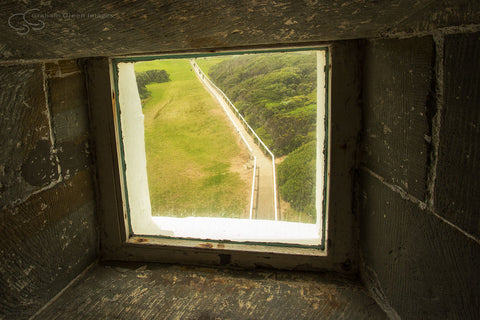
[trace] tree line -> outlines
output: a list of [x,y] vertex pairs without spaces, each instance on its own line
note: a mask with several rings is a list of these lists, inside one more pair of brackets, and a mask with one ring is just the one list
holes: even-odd
[[147,90],[146,85],[152,83],[161,83],[170,81],[170,75],[164,70],[152,69],[154,70],[149,70],[142,72],[135,72],[138,91],[141,99],[145,99],[150,96],[150,92]]

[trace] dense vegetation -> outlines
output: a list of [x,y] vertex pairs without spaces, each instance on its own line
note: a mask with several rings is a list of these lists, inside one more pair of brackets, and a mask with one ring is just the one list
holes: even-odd
[[148,91],[146,86],[151,83],[162,83],[170,81],[170,76],[166,70],[161,70],[155,69],[153,70],[149,70],[141,72],[136,72],[136,76],[137,86],[139,93],[141,99],[145,99],[152,94]]
[[289,202],[292,207],[297,210],[305,213],[310,216],[315,216],[315,194],[316,150],[315,141],[311,141],[294,151],[278,166],[277,175],[278,179],[279,191],[285,201]]
[[209,76],[229,97],[247,121],[277,157],[288,156],[277,168],[279,192],[284,201],[289,202],[292,208],[310,217],[309,221],[314,221],[315,213],[316,107],[316,55],[313,51],[309,53],[285,53],[246,55],[225,59],[214,65],[209,65],[208,72]]
[[209,68],[209,77],[225,92],[248,122],[277,157],[286,155],[308,142],[315,139],[316,109],[316,58],[315,53],[275,53],[238,56],[221,62]]

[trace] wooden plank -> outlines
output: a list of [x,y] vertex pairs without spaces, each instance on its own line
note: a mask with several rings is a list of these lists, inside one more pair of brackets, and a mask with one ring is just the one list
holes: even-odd
[[386,319],[385,315],[359,284],[345,278],[326,275],[264,271],[246,272],[204,268],[192,268],[152,264],[120,264],[116,263],[98,266],[64,292],[61,296],[38,315],[37,319],[71,318],[76,319],[103,319],[107,318],[124,319],[305,319]]
[[122,202],[121,184],[120,180],[119,171],[118,152],[116,144],[114,115],[113,108],[113,90],[111,84],[110,64],[108,59],[92,59],[85,62],[85,67],[87,71],[87,86],[89,109],[89,118],[91,122],[92,133],[95,143],[95,155],[96,171],[98,188],[97,193],[100,200],[97,204],[101,233],[102,252],[104,257],[107,257],[114,253],[126,241],[127,231],[124,218],[124,208]]
[[[301,43],[364,38],[374,38],[390,34],[428,32],[437,28],[454,25],[470,25],[480,23],[480,3],[468,0],[432,0],[373,1],[339,0],[307,1],[284,0],[273,2],[264,0],[218,1],[177,0],[157,1],[127,1],[117,5],[105,0],[101,1],[91,0],[74,3],[56,0],[35,4],[7,1],[0,4],[1,19],[6,22],[0,25],[0,57],[5,60],[30,59],[55,59],[147,53],[208,48],[222,48],[252,45]],[[27,11],[26,20],[37,25],[25,25],[21,15]],[[30,8],[39,10],[27,12]]]

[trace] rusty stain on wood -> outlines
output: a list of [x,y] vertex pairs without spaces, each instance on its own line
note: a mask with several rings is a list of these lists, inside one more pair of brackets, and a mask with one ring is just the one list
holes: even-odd
[[135,238],[134,242],[137,243],[144,243],[150,241],[146,238]]

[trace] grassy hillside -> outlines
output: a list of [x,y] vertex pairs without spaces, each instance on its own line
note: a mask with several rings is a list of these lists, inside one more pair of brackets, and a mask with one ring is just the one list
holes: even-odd
[[317,111],[316,98],[316,79],[317,73],[315,52],[293,52],[288,53],[255,54],[232,57],[228,59],[217,59],[218,63],[214,64],[206,59],[205,66],[210,77],[218,87],[222,89],[232,101],[247,121],[278,158],[286,156],[285,161],[277,166],[278,189],[282,200],[289,204],[281,203],[283,220],[303,222],[316,222],[315,204],[316,115]]
[[248,208],[249,187],[240,174],[238,168],[233,168],[231,163],[246,164],[248,160],[248,155],[238,140],[220,108],[196,78],[188,60],[183,59],[136,62],[134,71],[139,72],[154,69],[166,70],[170,76],[171,81],[163,83],[151,83],[146,86],[151,95],[144,103],[143,111],[145,116],[145,137],[149,188],[153,214],[167,216],[209,216],[240,217]]
[[205,74],[208,75],[210,71],[210,68],[216,65],[221,62],[228,60],[233,58],[230,56],[210,56],[208,57],[203,57],[195,59],[195,61]]
[[234,57],[209,67],[208,74],[218,87],[222,89],[232,101],[248,122],[276,156],[284,156],[305,144],[315,139],[316,111],[316,52],[253,54]]

